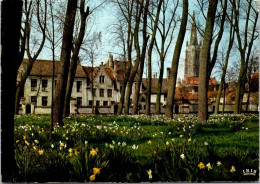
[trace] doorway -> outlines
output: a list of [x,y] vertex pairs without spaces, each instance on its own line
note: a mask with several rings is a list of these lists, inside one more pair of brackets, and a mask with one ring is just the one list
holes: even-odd
[[26,114],[31,114],[31,105],[26,105]]

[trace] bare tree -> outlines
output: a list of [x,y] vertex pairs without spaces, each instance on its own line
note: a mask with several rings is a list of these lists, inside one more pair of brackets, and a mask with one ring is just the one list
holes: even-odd
[[207,78],[208,70],[208,66],[210,55],[210,50],[212,42],[213,29],[215,20],[215,16],[217,8],[218,2],[217,0],[209,0],[208,10],[205,29],[204,38],[202,46],[200,53],[200,57],[199,62],[200,63],[199,70],[199,74],[198,103],[198,122],[202,123],[203,122],[207,121],[208,117],[208,102],[207,98],[208,84],[208,76]]
[[[36,0],[36,13],[34,14],[34,11],[30,9],[32,5],[32,1],[29,2],[29,7],[26,11],[27,5],[25,5],[25,9],[26,17],[24,30],[25,38],[23,35],[21,38],[21,44],[20,60],[23,56],[23,48],[26,40],[26,51],[28,58],[28,62],[25,69],[22,74],[21,79],[18,83],[16,89],[15,111],[16,114],[20,113],[19,112],[19,107],[21,95],[23,94],[23,90],[25,82],[29,75],[33,66],[34,61],[36,60],[43,48],[45,42],[46,34],[45,32],[46,28],[47,8],[47,2],[48,1],[44,0],[44,10],[41,9],[41,5],[40,0]],[[40,44],[37,50],[32,57],[31,52],[31,48],[30,43],[31,41],[30,36],[31,38],[32,21],[32,17],[36,14],[38,25],[40,27],[40,31],[42,35],[42,39]],[[38,40],[34,37],[32,43],[33,41],[36,45],[38,42]],[[25,4],[27,3],[26,1]]]
[[14,1],[9,1],[5,0],[1,2],[1,62],[1,99],[1,139],[1,160],[2,178],[1,178],[3,182],[14,182],[14,176],[17,172],[17,168],[15,159],[14,148],[14,112],[15,94],[17,71],[17,67],[19,63],[19,35],[21,27],[22,7],[22,1],[18,0]]
[[75,19],[76,10],[77,6],[77,0],[68,0],[67,8],[66,12],[66,16],[64,24],[63,35],[61,53],[58,71],[57,77],[57,81],[54,98],[54,115],[53,119],[51,123],[53,124],[55,123],[59,123],[60,127],[64,125],[63,120],[63,112],[65,96],[65,93],[67,81],[68,72],[70,59],[72,47],[73,31]]
[[[139,64],[142,61],[140,60],[144,60],[144,52],[141,52],[139,44],[139,31],[141,19],[141,15],[146,13],[147,15],[147,11],[145,7],[148,9],[148,2],[144,7],[144,0],[142,0],[134,5],[136,5],[135,21],[134,32],[134,43],[137,56],[133,66],[131,68],[127,85],[127,89],[125,97],[124,110],[124,114],[129,114],[130,98],[132,91],[132,87],[137,70],[138,70]],[[144,39],[144,35],[146,35],[146,26],[143,26],[143,41],[142,51],[146,49],[146,47],[145,42],[147,45],[146,36]]]
[[69,115],[69,110],[70,100],[72,89],[73,83],[77,65],[79,52],[85,33],[87,17],[89,16],[89,6],[85,11],[85,0],[81,0],[80,3],[80,21],[81,19],[80,30],[78,36],[76,39],[74,47],[72,52],[72,56],[69,69],[67,85],[66,86],[65,102],[64,103],[63,117],[65,117]]
[[140,64],[137,74],[137,80],[135,88],[135,92],[133,100],[133,107],[132,114],[137,114],[138,110],[138,104],[139,100],[140,88],[142,81],[143,72],[145,59],[146,52],[149,35],[147,37],[147,20],[149,4],[150,3],[149,0],[146,0],[142,9],[139,10],[143,12],[143,16],[142,39],[142,49],[140,49],[139,41],[138,36],[138,32],[135,32],[134,39],[135,47],[137,56],[137,60],[139,60]]
[[156,14],[154,24],[152,31],[152,35],[150,43],[148,49],[148,80],[146,100],[146,115],[150,115],[150,111],[151,95],[151,84],[152,80],[151,76],[152,70],[152,55],[153,47],[155,42],[157,29],[158,25],[159,17],[162,4],[162,0],[160,0],[157,7],[157,11]]
[[[225,61],[224,65],[222,69],[222,71],[221,80],[219,85],[218,94],[216,100],[215,110],[214,114],[218,114],[219,108],[219,106],[221,94],[223,87],[225,88],[225,82],[226,72],[228,64],[230,52],[231,52],[234,40],[234,34],[235,32],[233,28],[232,24],[231,22],[229,33],[229,42],[227,51],[223,51],[226,52]],[[231,21],[233,21],[233,10],[231,16]],[[225,102],[223,100],[223,107]],[[224,97],[225,95],[225,89],[224,91]]]
[[[247,81],[246,79],[248,86],[248,91],[246,105],[246,111],[248,111],[248,107],[250,102],[250,96],[252,91],[254,87],[254,83],[253,83],[254,81],[252,77],[253,77],[252,75],[259,70],[259,64],[258,57],[256,55],[257,52],[253,52],[251,55],[251,57],[248,64],[247,75]],[[255,49],[254,51],[256,51]]]
[[180,28],[178,35],[177,41],[175,47],[172,62],[171,71],[169,81],[168,95],[167,98],[166,107],[165,116],[169,118],[172,118],[173,114],[173,106],[174,102],[175,90],[177,78],[177,74],[179,62],[180,55],[184,38],[185,37],[186,29],[188,18],[188,6],[189,8],[188,0],[183,0],[183,4],[182,17]]
[[[119,23],[115,26],[116,28],[115,34],[118,35],[117,40],[122,43],[123,53],[123,57],[125,61],[125,73],[124,73],[122,86],[120,86],[120,99],[117,114],[121,115],[125,100],[125,96],[126,88],[130,75],[132,64],[132,58],[133,38],[134,34],[133,33],[132,25],[134,21],[133,17],[135,12],[134,10],[134,6],[135,2],[131,0],[116,0],[115,2],[119,9],[119,16],[117,17],[121,17],[123,18],[119,19]],[[126,36],[125,34],[126,31]]]
[[[251,0],[237,1],[239,0],[230,0],[230,3],[231,1],[234,12],[234,16],[235,20],[234,27],[236,34],[237,41],[238,47],[240,54],[240,59],[241,61],[240,66],[240,70],[237,82],[236,94],[234,112],[236,114],[241,113],[242,103],[242,101],[244,93],[246,77],[246,73],[248,65],[250,58],[250,56],[254,41],[258,38],[257,24],[258,16],[257,5]],[[242,26],[244,26],[244,31],[241,30]],[[240,21],[244,16],[245,20],[241,21]],[[243,36],[241,35],[244,34]]]
[[[161,93],[163,80],[164,66],[165,58],[168,52],[168,50],[172,42],[173,38],[173,33],[176,27],[177,22],[175,18],[176,16],[176,11],[179,4],[179,0],[174,5],[172,12],[169,11],[171,11],[170,7],[169,0],[165,1],[163,1],[162,8],[162,20],[159,20],[158,30],[160,36],[155,41],[156,48],[160,58],[160,64],[159,62],[160,69],[159,73],[158,84],[156,102],[156,108],[155,112],[156,114],[160,114],[161,110],[160,111],[161,97]],[[168,15],[169,13],[170,15],[169,19],[167,19]],[[160,47],[159,45],[160,42]]]

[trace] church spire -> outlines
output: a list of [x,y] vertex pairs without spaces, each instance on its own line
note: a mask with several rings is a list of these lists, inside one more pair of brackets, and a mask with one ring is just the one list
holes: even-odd
[[192,23],[191,30],[190,45],[198,45],[197,36],[197,34],[195,22],[195,13],[193,10],[193,15],[192,20],[193,18],[192,22],[193,21]]

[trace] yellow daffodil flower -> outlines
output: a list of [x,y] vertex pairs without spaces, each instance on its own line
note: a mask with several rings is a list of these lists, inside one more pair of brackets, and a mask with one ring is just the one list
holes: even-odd
[[90,176],[90,181],[94,181],[95,179],[95,175],[94,174]]
[[155,155],[158,153],[154,150],[153,153]]
[[43,155],[44,151],[42,150],[40,150],[38,151],[39,155]]
[[198,166],[200,169],[204,169],[205,166],[201,161],[198,165]]
[[209,163],[205,166],[209,169],[208,170],[212,169],[211,164]]
[[166,146],[170,145],[169,144],[168,140],[166,143]]
[[219,160],[217,163],[217,166],[221,166],[222,164]]
[[20,142],[18,141],[20,140],[16,140],[16,143]]
[[73,151],[72,147],[71,149],[70,147],[68,150],[69,153],[72,153]]
[[209,144],[206,142],[204,142],[204,145],[207,146]]
[[180,156],[181,159],[184,159],[185,157],[184,153],[183,155],[182,153]]
[[97,155],[97,151],[96,150],[92,148],[92,150],[90,152],[91,155],[93,156]]
[[150,169],[148,170],[147,171],[147,172],[149,179],[152,179],[152,170]]
[[234,166],[232,166],[230,170],[230,172],[235,172],[236,170]]
[[26,140],[26,136],[23,136],[23,139]]
[[178,137],[182,138],[184,136],[182,134]]
[[191,142],[191,138],[190,139],[189,137],[188,142]]
[[93,168],[93,174],[95,175],[100,174],[100,172],[101,168]]
[[147,143],[150,144],[153,142],[149,140]]
[[67,140],[68,140],[68,137],[64,138]]

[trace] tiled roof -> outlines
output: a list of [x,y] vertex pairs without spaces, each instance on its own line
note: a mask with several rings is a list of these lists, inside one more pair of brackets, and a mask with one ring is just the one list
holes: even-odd
[[[152,94],[156,94],[157,92],[158,87],[158,83],[159,79],[157,78],[152,78],[151,87],[151,92]],[[167,79],[163,79],[162,84],[162,88],[161,92],[163,93],[167,93],[168,91],[168,81]],[[148,79],[147,78],[143,78],[142,81],[143,84],[145,89],[147,89],[148,81]]]
[[[48,76],[48,77],[52,76],[53,72],[53,61],[51,60],[35,60],[32,69],[30,73],[31,76]],[[84,72],[83,68],[80,63],[81,62],[78,62],[76,70],[75,77],[86,77],[86,73]],[[54,71],[55,76],[57,76],[59,68],[60,61],[55,61],[55,73]],[[28,62],[28,59],[24,59],[22,65],[19,69],[19,71],[24,70]]]
[[83,68],[89,80],[92,81],[92,77],[95,78],[95,76],[97,73],[99,69],[99,67],[95,67],[91,68],[93,67],[83,66]]
[[[199,83],[199,77],[187,77],[185,78],[184,79],[184,83],[194,85],[198,85]],[[214,85],[218,84],[218,83],[215,78],[210,78],[209,83],[209,85]]]

